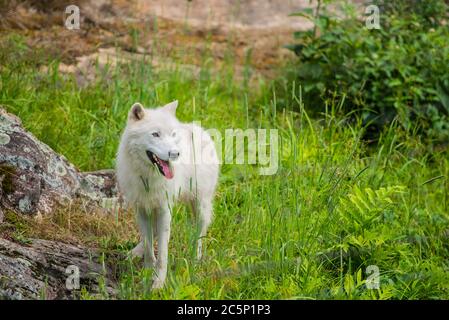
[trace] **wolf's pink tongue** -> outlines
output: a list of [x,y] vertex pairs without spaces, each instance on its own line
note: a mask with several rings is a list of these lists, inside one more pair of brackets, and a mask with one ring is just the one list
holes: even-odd
[[172,179],[174,175],[170,168],[168,163],[165,161],[160,161],[164,175],[167,179]]

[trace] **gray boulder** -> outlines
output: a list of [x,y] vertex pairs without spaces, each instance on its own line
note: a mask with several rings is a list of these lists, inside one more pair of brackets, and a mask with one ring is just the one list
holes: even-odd
[[23,128],[20,119],[0,108],[0,220],[2,216],[1,208],[24,214],[50,213],[57,205],[66,205],[74,201],[81,201],[83,205],[102,206],[113,203],[117,196],[117,189],[113,170],[106,170],[97,172],[81,173],[63,155],[59,155],[29,132]]

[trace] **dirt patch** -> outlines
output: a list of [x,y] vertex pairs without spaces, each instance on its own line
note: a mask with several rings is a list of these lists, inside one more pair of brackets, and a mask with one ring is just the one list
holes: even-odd
[[289,14],[311,6],[317,1],[303,0],[230,0],[226,1],[218,0],[193,0],[189,1],[169,0],[136,0],[136,4],[140,17],[145,16],[155,16],[175,21],[183,22],[193,26],[206,29],[215,28],[219,28],[228,31],[233,29],[246,30],[265,30],[269,29],[278,30],[284,29],[285,30],[302,29],[311,27],[311,24],[305,20],[300,18],[288,18]]
[[29,46],[33,48],[43,48],[47,53],[60,58],[63,63],[74,66],[80,63],[80,57],[90,57],[93,53],[101,54],[100,48],[120,47],[123,51],[152,54],[156,61],[171,60],[181,64],[198,66],[207,58],[211,59],[215,67],[219,68],[225,60],[231,59],[237,68],[246,65],[264,74],[268,74],[292,54],[282,46],[291,42],[293,29],[310,27],[307,23],[296,18],[288,18],[287,14],[308,4],[308,0],[294,1],[230,1],[230,5],[223,5],[223,1],[159,1],[137,0],[131,1],[115,0],[79,1],[81,17],[80,30],[69,30],[64,27],[64,12],[61,12],[61,3],[53,7],[44,7],[31,1],[19,4],[2,13],[3,22],[0,27],[4,36],[12,31],[25,37]]
[[[2,20],[0,38],[12,31],[26,37],[29,47],[43,49],[46,54],[52,57],[59,57],[63,64],[59,71],[75,74],[79,83],[84,84],[92,80],[92,67],[97,59],[102,60],[106,55],[111,56],[111,48],[119,48],[121,52],[150,55],[155,67],[176,63],[179,67],[194,71],[208,60],[208,66],[218,70],[225,65],[234,65],[236,78],[242,78],[243,70],[251,70],[251,81],[263,77],[272,77],[287,60],[294,58],[294,54],[283,46],[294,42],[292,34],[296,30],[304,30],[313,26],[310,22],[300,17],[289,17],[290,13],[309,7],[314,7],[317,1],[301,0],[233,0],[228,1],[214,0],[98,0],[80,0],[73,2],[80,6],[80,30],[68,30],[64,25],[64,9],[67,1],[44,1],[36,1],[10,2],[7,10],[0,11]],[[126,59],[133,58],[126,54]]]

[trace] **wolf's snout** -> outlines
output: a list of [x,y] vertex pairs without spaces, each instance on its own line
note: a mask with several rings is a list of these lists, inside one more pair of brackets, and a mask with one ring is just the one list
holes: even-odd
[[179,151],[175,150],[171,150],[170,152],[169,150],[169,158],[172,160],[176,160],[179,156]]

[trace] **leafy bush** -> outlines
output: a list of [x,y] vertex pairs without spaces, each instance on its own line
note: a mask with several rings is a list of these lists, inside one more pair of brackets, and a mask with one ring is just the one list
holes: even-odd
[[298,43],[289,47],[299,56],[299,63],[290,73],[290,79],[297,80],[291,83],[302,84],[303,96],[317,106],[323,105],[323,101],[336,93],[346,96],[345,111],[359,110],[365,123],[370,123],[377,131],[381,126],[389,123],[396,117],[405,128],[414,129],[418,126],[428,137],[442,141],[449,139],[449,54],[447,17],[449,6],[444,0],[417,1],[399,0],[392,2],[378,2],[380,9],[380,29],[368,29],[364,22],[354,15],[341,19],[332,18],[324,9],[312,11],[308,10],[295,14],[310,18],[315,24],[315,30],[294,33]]

